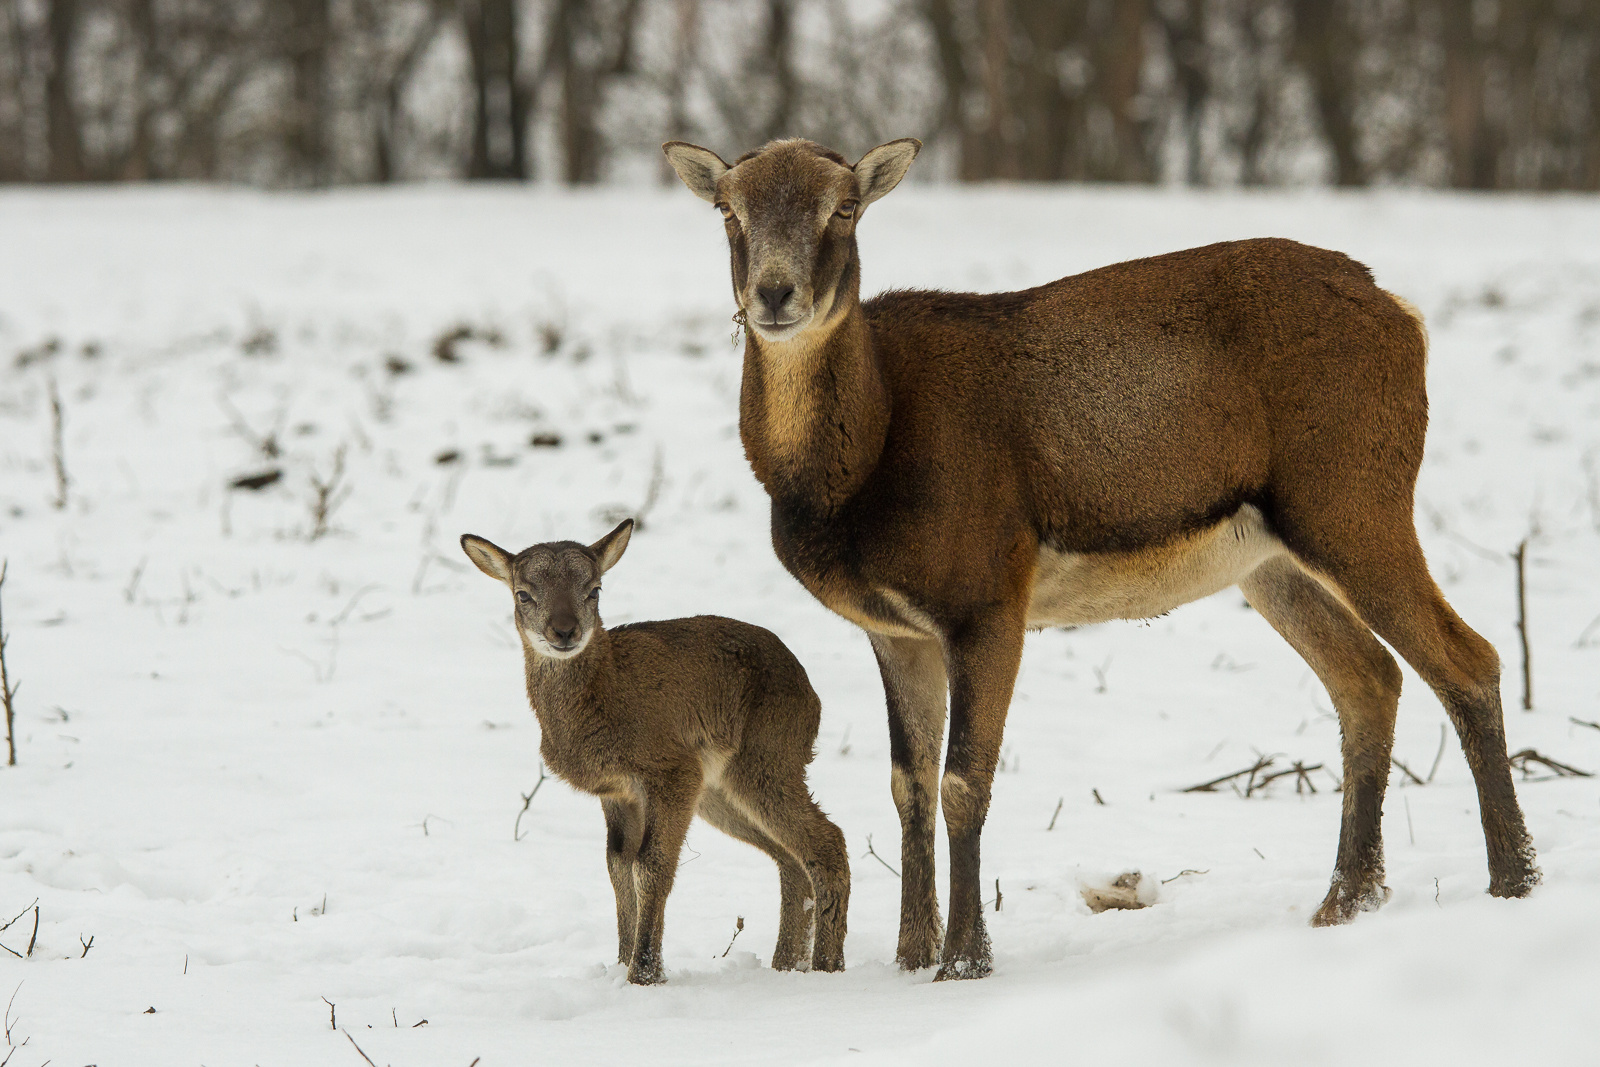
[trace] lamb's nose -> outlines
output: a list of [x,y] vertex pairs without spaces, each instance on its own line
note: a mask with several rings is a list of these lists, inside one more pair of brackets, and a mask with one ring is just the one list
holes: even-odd
[[552,619],[549,625],[549,632],[558,644],[571,644],[579,628],[577,620],[571,617],[564,619]]

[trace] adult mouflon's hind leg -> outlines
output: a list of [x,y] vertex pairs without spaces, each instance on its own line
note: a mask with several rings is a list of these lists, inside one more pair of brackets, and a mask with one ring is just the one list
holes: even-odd
[[1328,894],[1312,918],[1312,925],[1323,926],[1349,922],[1358,912],[1375,910],[1388,900],[1391,891],[1383,884],[1382,807],[1389,771],[1401,677],[1398,665],[1365,625],[1286,555],[1265,562],[1239,584],[1250,604],[1296,649],[1322,681],[1337,711],[1340,722],[1344,771],[1343,812],[1335,872]]
[[699,813],[711,824],[731,836],[764,851],[778,867],[780,882],[780,906],[778,935],[770,965],[776,970],[791,970],[810,957],[813,929],[813,913],[806,905],[814,899],[811,879],[796,857],[742,813],[719,788],[707,788],[700,799]]
[[892,793],[901,823],[901,901],[897,961],[903,970],[915,970],[938,964],[943,940],[935,877],[935,837],[938,796],[940,746],[943,736],[946,710],[947,676],[940,641],[872,634],[870,639],[879,664],[886,695],[890,746]]
[[1408,508],[1380,506],[1385,497],[1370,491],[1355,499],[1329,485],[1323,492],[1280,501],[1280,508],[1297,534],[1295,552],[1335,587],[1360,618],[1410,664],[1437,695],[1455,727],[1477,788],[1493,896],[1524,897],[1540,879],[1533,846],[1513,788],[1499,687],[1500,663],[1494,648],[1457,616],[1429,575]]

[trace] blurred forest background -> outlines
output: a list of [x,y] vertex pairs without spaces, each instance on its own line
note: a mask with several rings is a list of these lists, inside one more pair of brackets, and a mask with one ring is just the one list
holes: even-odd
[[1207,185],[1398,184],[1481,189],[1600,189],[1600,0],[0,0],[0,181],[220,180],[293,187],[454,177],[571,183],[664,181],[659,142],[682,137],[733,156],[775,136],[804,134],[854,155],[890,138],[915,134],[929,145],[921,176],[965,180],[1089,180]]

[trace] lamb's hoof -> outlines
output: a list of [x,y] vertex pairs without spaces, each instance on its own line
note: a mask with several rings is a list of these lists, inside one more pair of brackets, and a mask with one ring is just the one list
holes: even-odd
[[897,963],[903,971],[913,972],[933,966],[939,962],[942,938],[937,930],[930,935],[914,936],[902,936],[896,956]]
[[630,984],[645,986],[662,984],[667,980],[659,965],[652,967],[641,967],[636,965],[630,968],[627,979]]
[[836,954],[818,954],[813,957],[811,968],[813,972],[834,973],[845,971],[845,963],[841,952]]
[[1376,911],[1391,899],[1393,890],[1377,881],[1370,882],[1358,889],[1349,889],[1347,883],[1336,880],[1323,902],[1312,917],[1311,924],[1314,928],[1348,924],[1360,913]]

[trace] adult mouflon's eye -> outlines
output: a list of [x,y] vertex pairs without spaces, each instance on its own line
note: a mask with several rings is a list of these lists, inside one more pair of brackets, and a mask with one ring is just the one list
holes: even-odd
[[532,603],[533,599],[527,591],[519,590],[516,593],[517,599],[522,603]]
[[598,600],[600,593],[600,588],[596,587],[588,593],[588,599],[594,601]]
[[836,210],[835,214],[839,217],[845,219],[849,219],[853,218],[859,205],[857,201],[852,200],[844,203]]
[[725,203],[719,203],[715,205],[725,220],[730,220],[735,216],[730,206]]

